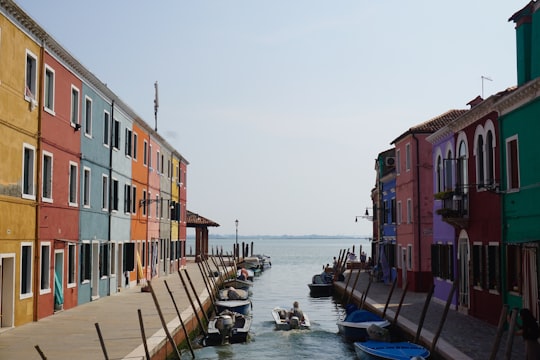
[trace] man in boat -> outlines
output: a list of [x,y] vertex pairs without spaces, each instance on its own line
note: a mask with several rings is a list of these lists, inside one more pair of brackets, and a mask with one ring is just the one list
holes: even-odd
[[304,316],[303,311],[299,308],[299,304],[298,301],[294,301],[293,306],[289,313],[289,319],[296,316],[300,321],[304,321]]

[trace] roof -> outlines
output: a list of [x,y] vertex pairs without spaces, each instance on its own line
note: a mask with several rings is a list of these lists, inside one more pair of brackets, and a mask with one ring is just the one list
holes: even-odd
[[187,227],[206,227],[210,226],[217,227],[221,226],[217,223],[211,220],[201,216],[199,214],[191,212],[192,211],[187,210]]
[[468,111],[470,111],[466,109],[452,109],[442,114],[424,122],[410,128],[395,139],[390,143],[395,144],[399,140],[410,134],[428,133],[429,134],[433,133],[443,127],[447,125]]

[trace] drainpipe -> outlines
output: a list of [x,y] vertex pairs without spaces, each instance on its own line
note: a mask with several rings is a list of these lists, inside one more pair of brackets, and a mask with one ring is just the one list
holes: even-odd
[[417,225],[417,229],[418,235],[417,233],[418,243],[418,264],[420,273],[418,286],[421,290],[422,286],[422,259],[421,236],[421,218],[420,185],[420,171],[419,140],[413,132],[412,136],[415,141],[416,145],[416,185],[417,195],[416,193],[417,200],[418,216]]
[[[112,165],[113,157],[113,145],[114,115],[114,106],[115,102],[113,98],[111,104],[111,109],[110,128],[109,159],[109,190],[108,223],[108,233],[107,244],[110,245],[111,241],[112,214],[112,207],[113,203],[112,192],[112,184],[113,182],[112,177],[113,163]],[[110,270],[108,276],[109,281],[109,285],[107,288],[107,295],[110,295]],[[110,250],[108,255],[109,263],[107,266],[109,266],[111,262],[110,255]],[[123,274],[117,274],[117,278],[121,278]]]
[[[39,101],[36,107],[38,114],[37,150],[36,152],[37,156],[36,171],[37,178],[36,185],[35,220],[35,237],[34,242],[35,246],[34,261],[34,269],[40,269],[40,260],[41,256],[40,249],[40,236],[39,232],[40,226],[40,206],[41,188],[40,184],[42,183],[41,173],[42,160],[41,139],[42,119],[41,104],[43,104],[43,93],[41,90],[41,82],[37,81],[36,93],[39,93]],[[38,301],[40,285],[36,270],[34,271],[33,294],[33,321],[38,321],[38,310],[39,306]],[[42,39],[42,43],[40,49],[40,70],[37,76],[38,80],[44,72],[44,39]],[[54,250],[54,245],[52,249]]]

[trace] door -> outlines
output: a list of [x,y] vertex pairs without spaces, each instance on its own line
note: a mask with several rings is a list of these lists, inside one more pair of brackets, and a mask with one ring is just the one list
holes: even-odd
[[458,250],[458,259],[459,281],[459,303],[458,305],[460,310],[468,313],[470,297],[469,288],[469,264],[470,260],[469,243],[468,237],[460,237],[459,241]]
[[63,310],[64,298],[64,250],[55,250],[54,278],[54,311],[58,311]]
[[0,328],[10,328],[14,326],[14,312],[15,290],[15,254],[0,254]]
[[99,246],[99,242],[93,242],[92,245],[92,271],[91,279],[92,277],[91,284],[91,297],[93,301],[99,298],[99,291],[100,269],[100,261]]
[[538,319],[538,286],[537,263],[537,247],[534,245],[530,246],[526,244],[523,248],[522,253],[523,260],[522,264],[523,282],[522,286],[523,296],[523,307],[530,309],[534,316]]

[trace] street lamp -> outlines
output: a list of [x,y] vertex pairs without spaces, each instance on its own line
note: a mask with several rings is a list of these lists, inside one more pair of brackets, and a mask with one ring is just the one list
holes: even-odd
[[235,252],[237,256],[235,257],[239,258],[238,243],[238,226],[239,222],[237,218],[235,221],[236,231],[236,243]]
[[370,209],[366,207],[365,214],[361,216],[356,216],[355,218],[355,222],[358,222],[358,218],[361,218],[366,219],[370,221],[373,221],[373,215],[369,215],[369,211],[367,210]]

